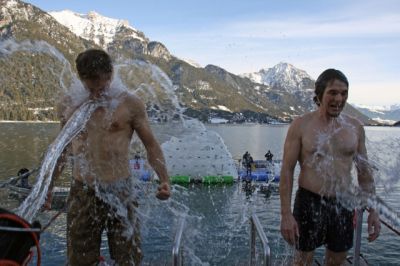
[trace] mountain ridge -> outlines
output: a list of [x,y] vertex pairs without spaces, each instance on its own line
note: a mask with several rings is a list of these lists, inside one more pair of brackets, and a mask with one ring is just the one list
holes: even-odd
[[[43,41],[54,47],[62,53],[72,66],[77,53],[91,47],[101,47],[109,52],[116,61],[140,60],[147,63],[141,65],[146,69],[141,69],[133,66],[124,70],[122,79],[130,90],[146,89],[144,101],[148,103],[148,112],[153,115],[155,120],[161,120],[162,112],[171,113],[167,108],[174,108],[168,102],[159,80],[153,80],[151,67],[157,66],[169,79],[180,105],[184,108],[187,115],[198,118],[203,121],[208,121],[213,117],[220,117],[234,123],[247,122],[269,123],[274,122],[289,122],[295,117],[315,109],[311,96],[314,81],[306,76],[300,79],[288,80],[270,77],[268,84],[257,83],[246,77],[235,75],[218,66],[208,65],[204,68],[195,66],[170,54],[166,46],[159,41],[151,41],[141,32],[130,26],[126,21],[104,17],[97,13],[92,12],[90,16],[81,14],[85,20],[85,26],[91,29],[77,31],[78,35],[68,25],[62,25],[53,17],[39,8],[17,0],[0,0],[2,7],[0,11],[0,41],[11,40],[18,42],[26,41],[30,42]],[[20,51],[5,58],[0,58],[4,70],[0,71],[0,77],[4,78],[11,75],[11,79],[0,87],[1,119],[9,118],[17,103],[19,109],[29,114],[29,109],[40,107],[44,108],[54,104],[62,66],[47,55],[38,54],[33,59],[34,52]],[[20,78],[14,77],[13,72],[8,72],[7,68],[24,73]],[[351,109],[363,122],[369,123],[368,118]],[[43,62],[36,69],[28,69],[38,59]],[[44,113],[40,118],[31,115],[24,115],[38,119],[47,119],[49,115]],[[125,76],[132,72],[135,68],[135,76]],[[94,22],[103,25],[103,28],[94,26]],[[31,76],[40,77],[40,82],[34,80]],[[156,92],[156,99],[151,95],[150,91]],[[100,29],[104,29],[106,36],[102,36]],[[29,107],[23,106],[29,101]],[[109,22],[110,27],[102,20]],[[19,85],[23,79],[24,85]]]

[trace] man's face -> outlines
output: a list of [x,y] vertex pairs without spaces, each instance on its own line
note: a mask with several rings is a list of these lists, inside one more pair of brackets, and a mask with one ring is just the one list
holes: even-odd
[[342,111],[344,107],[348,97],[348,89],[347,85],[343,82],[339,80],[335,79],[333,82],[329,83],[323,94],[321,103],[320,108],[323,108],[328,116],[333,117],[338,117]]
[[82,79],[82,82],[85,88],[90,92],[91,96],[98,97],[99,97],[109,88],[111,81],[111,79],[109,75],[105,75],[97,79]]

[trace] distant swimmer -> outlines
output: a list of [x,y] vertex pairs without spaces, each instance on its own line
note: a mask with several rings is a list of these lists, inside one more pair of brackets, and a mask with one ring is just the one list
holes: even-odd
[[[111,259],[118,265],[140,265],[142,257],[139,224],[137,213],[137,196],[133,188],[129,164],[129,147],[134,131],[138,135],[146,149],[148,160],[160,179],[160,184],[156,195],[159,200],[167,200],[170,196],[170,186],[163,153],[150,128],[145,107],[142,101],[134,95],[126,91],[114,95],[109,92],[113,74],[113,65],[110,57],[104,50],[90,49],[80,53],[76,59],[76,66],[79,77],[89,94],[89,99],[105,102],[93,112],[84,130],[75,137],[59,161],[53,179],[60,175],[67,155],[71,155],[73,162],[73,176],[68,203],[67,222],[67,249],[68,265],[97,265],[99,261],[101,241],[103,230],[107,231],[108,241]],[[71,115],[80,106],[74,106],[68,97],[60,102],[59,115],[63,127]],[[49,208],[51,200],[51,188],[48,194],[45,207]]]
[[[318,107],[316,111],[304,115],[294,120],[288,130],[284,146],[283,161],[280,180],[281,218],[281,234],[288,243],[295,246],[296,250],[294,261],[294,265],[312,265],[314,250],[321,245],[326,245],[325,265],[343,265],[348,251],[353,246],[353,218],[354,210],[339,200],[338,196],[347,191],[351,184],[352,180],[351,174],[352,166],[356,165],[358,182],[361,189],[370,196],[375,196],[375,187],[371,169],[368,162],[363,125],[356,119],[342,113],[348,97],[349,82],[343,73],[334,69],[327,69],[319,76],[315,84],[315,95],[314,100]],[[369,241],[373,241],[380,235],[380,222],[378,212],[371,207],[368,220]],[[292,214],[291,207],[291,199],[293,184],[294,171],[297,161],[300,165],[299,180]]]

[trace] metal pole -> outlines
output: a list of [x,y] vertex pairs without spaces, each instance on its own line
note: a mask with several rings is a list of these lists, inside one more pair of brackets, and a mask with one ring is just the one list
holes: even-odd
[[248,265],[252,266],[255,265],[255,260],[254,262],[255,257],[255,253],[256,235],[256,230],[253,219],[251,216],[250,222],[251,226],[250,237],[250,264]]
[[271,261],[270,256],[271,258],[269,243],[264,231],[258,218],[256,214],[254,213],[253,213],[250,219],[251,223],[251,250],[250,265],[252,266],[254,262],[253,260],[255,257],[255,231],[257,231],[258,236],[259,236],[262,243],[263,249],[263,255],[264,263],[263,265],[267,266],[271,266]]
[[179,221],[178,228],[178,229],[175,236],[173,249],[172,251],[172,255],[173,259],[172,260],[172,265],[175,266],[181,266],[182,264],[182,254],[180,249],[181,245],[182,236],[183,234],[183,230],[185,226],[185,217],[181,217]]
[[364,210],[362,209],[356,209],[356,217],[357,221],[356,226],[356,237],[354,251],[354,256],[353,265],[358,266],[360,265],[360,258],[361,240],[362,225],[363,219],[363,214]]

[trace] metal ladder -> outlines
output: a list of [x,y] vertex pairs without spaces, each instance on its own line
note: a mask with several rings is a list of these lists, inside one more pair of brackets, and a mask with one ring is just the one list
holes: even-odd
[[262,243],[263,251],[262,255],[263,259],[263,264],[261,265],[270,266],[271,264],[271,254],[268,240],[259,220],[256,214],[254,213],[253,213],[250,218],[251,227],[250,236],[250,260],[249,265],[251,266],[255,265],[256,247],[256,231]]
[[172,265],[175,266],[182,266],[183,261],[182,256],[182,252],[181,247],[183,231],[186,223],[185,217],[184,216],[180,218],[178,226],[178,229],[175,236],[174,243],[172,251]]
[[[353,260],[353,265],[360,266],[361,264],[361,259],[364,258],[360,255],[361,243],[361,234],[362,230],[363,214],[365,210],[369,211],[369,208],[363,208],[361,209],[357,209],[356,212],[356,217],[357,221],[355,230],[356,232],[356,236],[354,249]],[[387,209],[392,213],[398,218],[400,218],[400,217],[397,212],[390,207],[384,200],[377,196],[376,195],[376,200],[378,205]],[[388,223],[389,219],[384,219],[382,218],[384,217],[380,218],[380,222],[385,226],[391,231],[399,236],[400,236],[400,232],[395,228]],[[387,217],[385,218],[389,218],[391,217]]]
[[[255,265],[256,245],[256,232],[258,236],[259,236],[263,246],[263,259],[264,263],[261,265],[270,266],[271,264],[271,258],[269,243],[264,231],[258,218],[254,212],[250,218],[251,227],[250,236],[251,249],[250,247],[250,266]],[[182,256],[182,250],[181,248],[183,231],[185,227],[186,223],[185,217],[181,217],[179,221],[178,229],[175,236],[174,243],[172,251],[172,266],[182,266],[183,261]]]

